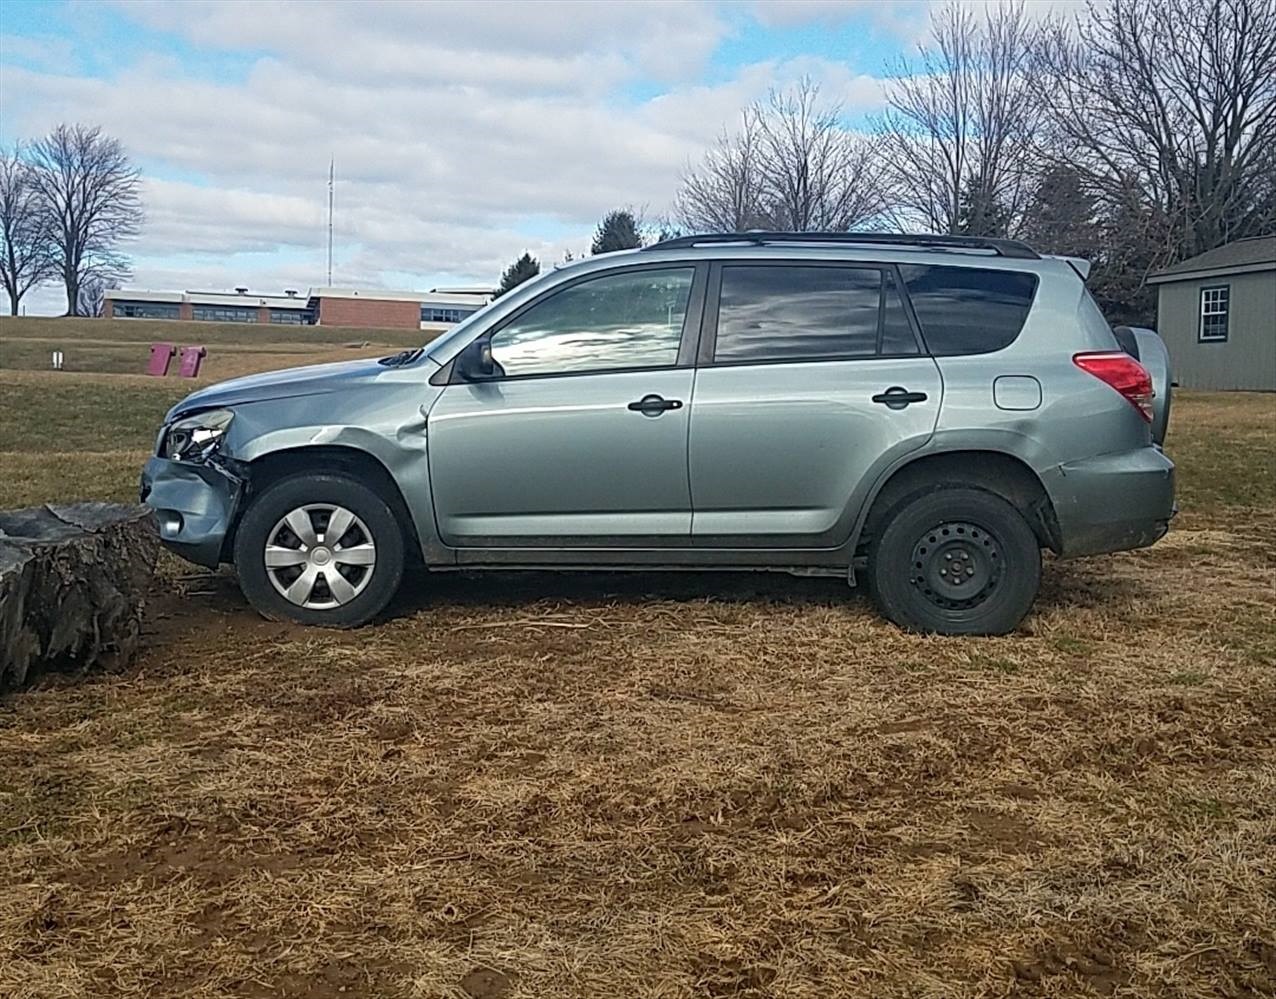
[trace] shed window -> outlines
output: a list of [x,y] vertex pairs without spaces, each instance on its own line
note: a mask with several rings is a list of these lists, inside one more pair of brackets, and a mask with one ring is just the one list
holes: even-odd
[[1229,286],[1202,287],[1200,294],[1200,314],[1199,337],[1200,342],[1219,341],[1227,341],[1228,334]]

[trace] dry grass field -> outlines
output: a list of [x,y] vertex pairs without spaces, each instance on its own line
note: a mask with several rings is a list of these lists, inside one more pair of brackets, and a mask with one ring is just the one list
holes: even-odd
[[[777,576],[688,575],[444,577],[415,579],[387,622],[349,634],[263,622],[244,606],[231,577],[165,562],[148,651],[120,674],[53,678],[0,702],[0,996],[21,999],[68,997],[696,997],[1255,996],[1276,993],[1276,397],[1179,394],[1168,449],[1180,464],[1182,514],[1168,538],[1146,552],[1046,565],[1043,595],[1018,635],[990,640],[925,638],[899,633],[842,584]],[[0,506],[77,496],[128,498],[161,412],[187,386],[126,375],[17,371],[22,327],[0,328]],[[254,362],[229,338],[225,370]]]

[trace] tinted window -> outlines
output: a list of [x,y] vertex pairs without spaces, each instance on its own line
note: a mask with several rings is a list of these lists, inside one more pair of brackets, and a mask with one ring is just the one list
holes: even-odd
[[905,265],[900,269],[923,335],[931,352],[936,355],[976,354],[1000,350],[1014,341],[1025,323],[1038,282],[1034,275],[1018,272],[959,267]]
[[806,358],[874,356],[877,352],[882,289],[882,271],[868,268],[760,265],[723,267],[714,359],[728,362],[801,359]]
[[915,354],[919,352],[919,346],[907,317],[902,298],[893,275],[888,272],[886,278],[880,349],[880,353],[887,356]]
[[537,303],[490,338],[493,358],[509,376],[669,366],[676,364],[694,271],[689,268],[638,271],[590,279],[555,293]]

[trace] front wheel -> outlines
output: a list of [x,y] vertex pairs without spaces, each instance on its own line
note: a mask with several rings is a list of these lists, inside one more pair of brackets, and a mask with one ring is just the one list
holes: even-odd
[[1041,558],[1039,542],[1022,514],[1004,498],[983,490],[963,486],[941,487],[913,497],[896,508],[870,548],[868,572],[871,591],[884,616],[908,630],[952,635],[1003,634],[1012,631],[1029,611],[1040,586]]
[[404,565],[404,535],[390,507],[379,495],[361,483],[340,474],[295,475],[275,483],[252,502],[240,522],[235,538],[234,559],[242,591],[255,609],[268,618],[293,620],[303,624],[337,628],[358,627],[381,612],[400,586]]

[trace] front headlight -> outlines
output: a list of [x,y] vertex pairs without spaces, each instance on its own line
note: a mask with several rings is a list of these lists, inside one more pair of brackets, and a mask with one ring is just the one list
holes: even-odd
[[166,428],[161,441],[160,454],[168,459],[178,461],[201,461],[206,459],[219,444],[233,418],[233,412],[226,409],[213,409],[175,421]]

